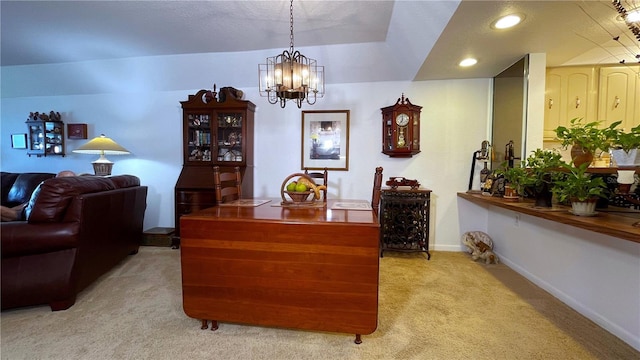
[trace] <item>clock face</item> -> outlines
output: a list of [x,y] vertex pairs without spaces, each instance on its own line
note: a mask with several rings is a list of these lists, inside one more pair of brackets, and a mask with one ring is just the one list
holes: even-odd
[[408,115],[404,113],[400,113],[396,118],[396,124],[399,126],[406,126],[409,122],[409,117]]

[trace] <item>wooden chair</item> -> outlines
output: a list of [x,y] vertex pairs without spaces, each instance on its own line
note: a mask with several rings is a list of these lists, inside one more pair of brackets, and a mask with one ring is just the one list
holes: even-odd
[[[328,186],[328,171],[326,167],[325,167],[323,171],[321,173],[320,171],[310,172],[308,168],[304,168],[304,173],[313,179],[316,184],[317,185],[321,185]],[[322,194],[323,193],[322,199],[325,203],[327,200],[327,189],[322,190]],[[323,179],[320,181],[318,181],[314,179]]]
[[242,195],[241,182],[242,184],[240,169],[239,167],[233,168],[233,171],[222,171],[218,165],[213,168],[214,172],[214,185],[216,201],[218,203],[228,202],[237,199],[241,199]]
[[383,167],[377,167],[375,171],[374,178],[372,196],[371,205],[375,213],[379,218],[379,209],[381,193],[381,189],[383,173]]

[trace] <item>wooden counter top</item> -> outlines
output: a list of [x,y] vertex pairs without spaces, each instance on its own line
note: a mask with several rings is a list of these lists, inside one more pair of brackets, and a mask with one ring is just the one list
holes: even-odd
[[575,216],[569,212],[570,207],[561,205],[555,205],[551,208],[535,207],[533,200],[523,200],[515,202],[507,201],[500,197],[485,196],[478,193],[469,193],[461,192],[457,194],[459,197],[479,205],[486,206],[491,205],[564,224],[581,228],[619,238],[635,242],[640,243],[640,211],[630,209],[614,207],[610,207],[606,209],[597,209],[598,215],[591,217]]

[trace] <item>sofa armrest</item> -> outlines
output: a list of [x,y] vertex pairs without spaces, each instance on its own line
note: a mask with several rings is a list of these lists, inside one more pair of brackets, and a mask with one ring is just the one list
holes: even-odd
[[3,259],[5,258],[26,255],[50,252],[77,247],[80,226],[77,222],[59,223],[30,224],[24,220],[19,222],[5,222],[1,224],[1,255]]

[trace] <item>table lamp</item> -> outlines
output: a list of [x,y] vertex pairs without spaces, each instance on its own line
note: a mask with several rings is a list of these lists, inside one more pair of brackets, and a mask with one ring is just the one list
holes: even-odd
[[121,155],[130,154],[130,152],[102,133],[100,136],[93,139],[71,152],[86,154],[97,154],[101,156],[96,161],[92,162],[94,169],[95,175],[102,176],[111,175],[111,171],[114,164],[105,157],[106,154],[111,155]]

